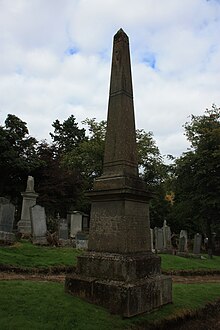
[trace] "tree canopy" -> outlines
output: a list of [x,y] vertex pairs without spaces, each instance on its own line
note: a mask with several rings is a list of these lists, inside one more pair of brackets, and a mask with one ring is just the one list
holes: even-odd
[[199,231],[205,233],[211,239],[211,233],[219,228],[220,214],[220,125],[220,109],[213,105],[211,109],[207,109],[203,115],[199,116],[191,115],[191,121],[186,123],[184,126],[187,138],[191,144],[190,150],[186,152],[179,158],[175,161],[175,175],[174,186],[175,192],[174,213],[178,223],[181,224],[185,222],[186,226],[190,228],[193,232]]

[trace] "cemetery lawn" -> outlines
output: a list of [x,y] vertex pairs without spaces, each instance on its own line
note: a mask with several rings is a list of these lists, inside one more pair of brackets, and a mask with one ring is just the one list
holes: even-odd
[[63,284],[48,282],[14,281],[0,281],[0,310],[1,330],[11,329],[34,330],[42,329],[47,330],[59,329],[100,330],[124,329],[135,328],[142,325],[153,324],[162,320],[171,319],[178,317],[182,317],[188,313],[203,307],[209,302],[217,301],[220,295],[220,288],[219,284],[173,284],[173,304],[167,305],[156,311],[129,319],[123,319],[116,315],[112,315],[106,310],[102,308],[88,303],[80,299],[65,293]]
[[203,270],[220,270],[220,256],[215,256],[214,255],[212,259],[209,259],[207,255],[203,255],[207,258],[206,259],[202,259],[186,258],[178,256],[166,254],[160,254],[162,262],[161,266],[163,271],[187,270],[190,271],[190,270],[194,271]]
[[[9,265],[18,267],[37,268],[47,268],[61,266],[75,266],[77,262],[77,257],[83,252],[70,247],[45,247],[34,245],[30,242],[26,240],[22,240],[13,245],[4,247],[0,246],[0,265]],[[214,256],[213,259],[209,259],[201,260],[203,259],[185,258],[181,257],[167,254],[161,254],[162,264],[162,270],[166,271],[185,270],[220,270],[220,256]]]
[[77,260],[77,256],[82,252],[73,248],[69,247],[45,247],[34,245],[28,241],[23,240],[20,242],[18,242],[11,246],[0,247],[0,264],[2,264],[20,267],[37,268],[48,268],[54,266],[72,266],[76,265]]

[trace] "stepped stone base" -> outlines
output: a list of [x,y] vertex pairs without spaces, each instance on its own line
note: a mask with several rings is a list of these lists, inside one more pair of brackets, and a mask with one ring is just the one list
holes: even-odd
[[91,302],[102,306],[109,309],[111,313],[119,314],[125,317],[131,317],[135,315],[150,311],[163,305],[172,302],[172,282],[171,278],[160,274],[160,257],[154,255],[150,252],[132,255],[115,254],[107,253],[88,252],[84,255],[78,257],[77,272],[66,277],[65,288],[67,292]]
[[172,281],[170,277],[159,275],[155,277],[143,279],[136,281],[127,282],[108,280],[102,280],[91,277],[86,277],[75,274],[71,276],[66,276],[65,289],[67,292],[84,299],[90,302],[104,307],[110,310],[111,313],[119,314],[125,317],[131,317],[146,312],[150,311],[161,306],[172,302]]

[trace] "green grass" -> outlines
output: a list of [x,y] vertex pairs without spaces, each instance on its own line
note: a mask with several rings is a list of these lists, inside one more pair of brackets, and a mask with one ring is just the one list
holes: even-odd
[[178,256],[166,254],[161,254],[162,266],[162,270],[167,270],[165,271],[172,270],[206,270],[210,269],[215,270],[220,270],[220,256],[213,256],[213,259],[202,259],[186,258]]
[[15,329],[30,330],[41,329],[48,330],[59,329],[63,330],[67,329],[82,330],[96,330],[126,329],[139,324],[156,323],[163,319],[170,319],[177,316],[182,316],[186,313],[202,307],[209,302],[212,302],[218,299],[220,295],[220,286],[217,284],[192,284],[188,285],[182,284],[173,284],[173,304],[167,305],[152,313],[124,320],[118,316],[111,315],[109,312],[102,308],[88,303],[80,299],[64,293],[64,286],[58,283],[46,282],[16,281],[0,281],[0,310],[1,330],[10,330]]
[[58,247],[46,247],[38,246],[34,245],[27,241],[23,241],[13,244],[15,245],[4,247],[0,247],[0,264],[4,264],[23,267],[40,267],[63,266],[67,266],[76,265],[77,260],[77,256],[81,253],[81,251],[68,247],[56,248]]
[[[77,260],[77,256],[83,252],[70,247],[57,248],[55,247],[43,247],[34,245],[27,241],[23,240],[22,241],[14,244],[15,245],[4,247],[0,247],[0,264],[4,264],[23,267],[45,267],[45,268],[53,266],[71,266],[76,265]],[[166,254],[161,254],[162,264],[162,270],[202,270],[207,269],[220,270],[220,256],[214,256],[213,259],[208,259],[203,260],[199,259],[187,258]]]

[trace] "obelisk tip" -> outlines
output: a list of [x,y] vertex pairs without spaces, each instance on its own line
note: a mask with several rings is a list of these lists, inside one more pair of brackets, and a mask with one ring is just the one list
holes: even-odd
[[123,40],[128,42],[129,39],[127,35],[121,27],[117,32],[114,37],[114,41],[116,42],[121,41]]

